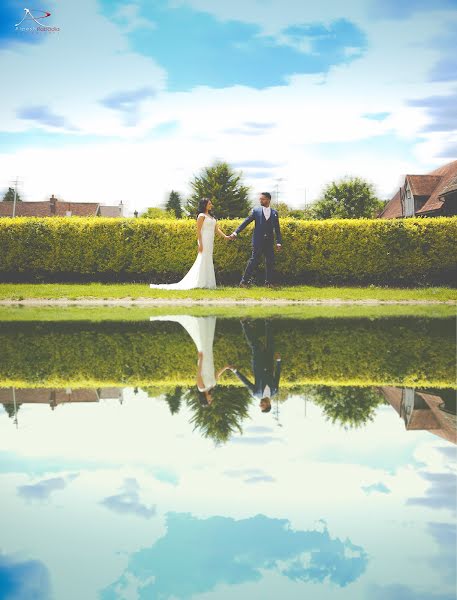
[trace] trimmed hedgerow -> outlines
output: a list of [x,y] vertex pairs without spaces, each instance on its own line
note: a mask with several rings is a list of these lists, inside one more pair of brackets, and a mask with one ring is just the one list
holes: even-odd
[[[42,281],[70,280],[77,281],[140,281],[161,282],[176,281],[189,269],[196,257],[195,221],[189,220],[118,219],[98,218],[30,218],[0,219],[0,276],[3,280]],[[276,265],[278,278],[285,282],[388,284],[392,283],[425,284],[434,283],[453,284],[457,278],[457,217],[428,219],[374,220],[363,219],[349,220],[306,221],[282,219],[283,252],[277,255]],[[230,283],[239,278],[250,253],[250,230],[233,242],[216,238],[214,261],[219,283]],[[221,228],[229,234],[239,223],[238,221],[220,221]]]

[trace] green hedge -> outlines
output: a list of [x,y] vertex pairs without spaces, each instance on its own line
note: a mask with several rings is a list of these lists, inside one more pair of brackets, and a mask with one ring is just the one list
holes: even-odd
[[[150,386],[167,384],[190,385],[195,384],[197,357],[195,346],[188,335],[179,324],[170,322],[0,322],[0,386],[35,387],[84,387],[112,385]],[[346,385],[405,385],[427,387],[455,387],[455,319],[401,318],[376,319],[321,319],[274,321],[270,322],[275,337],[275,350],[282,354],[281,387],[309,384]],[[251,353],[243,335],[239,319],[217,319],[213,358],[217,369],[228,364],[236,366],[249,376],[251,372]],[[238,379],[229,374],[223,377],[225,383],[239,385]]]
[[[114,219],[102,218],[23,218],[0,218],[0,277],[5,281],[67,280],[138,281],[164,282],[177,280],[190,268],[196,256],[195,222],[191,220]],[[406,283],[410,284],[451,283],[457,281],[457,217],[390,220],[347,220],[305,221],[286,219],[281,220],[285,249],[277,258],[277,273],[283,281],[323,283]],[[219,283],[229,283],[238,279],[250,253],[250,227],[237,241],[230,242],[217,238],[214,258]],[[239,221],[220,221],[221,228],[229,234],[239,223]]]

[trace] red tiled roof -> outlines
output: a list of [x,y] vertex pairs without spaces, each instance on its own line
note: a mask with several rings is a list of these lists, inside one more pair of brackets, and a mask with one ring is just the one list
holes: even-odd
[[66,216],[67,211],[71,211],[71,216],[96,216],[98,209],[98,203],[90,203],[70,202],[66,202],[57,200],[55,204],[56,204],[56,216]]
[[394,197],[387,203],[384,209],[380,214],[378,218],[383,218],[387,219],[392,218],[397,218],[402,216],[402,209],[400,195],[400,190],[398,190]]
[[430,196],[433,192],[440,181],[441,176],[431,175],[407,175],[406,178],[408,180],[413,196]]
[[[51,201],[46,201],[30,202],[22,201],[16,203],[16,216],[41,217],[62,216],[66,216],[67,211],[71,211],[72,216],[96,216],[98,211],[99,203],[91,203],[68,202],[55,200],[55,214],[51,209],[52,204]],[[0,201],[0,217],[11,217],[13,209],[13,202],[9,201]]]
[[451,180],[451,181],[442,191],[441,195],[444,195],[453,192],[457,191],[457,176]]
[[[16,216],[44,217],[51,216],[50,209],[50,201],[30,202],[16,202]],[[0,204],[0,216],[12,216],[13,210],[13,202],[9,201],[2,201]]]
[[[441,197],[444,192],[457,177],[457,161],[454,161],[425,175],[405,175],[408,181],[414,196],[429,196],[422,208],[416,212],[417,215],[425,214],[430,211],[435,211],[440,209],[444,203]],[[387,204],[379,218],[398,218],[403,216],[402,208],[400,198],[400,190],[393,197]]]
[[443,206],[443,201],[440,197],[445,189],[457,175],[457,160],[456,160],[430,173],[430,175],[435,175],[441,177],[440,181],[431,195],[424,205],[417,213],[418,215],[439,209]]

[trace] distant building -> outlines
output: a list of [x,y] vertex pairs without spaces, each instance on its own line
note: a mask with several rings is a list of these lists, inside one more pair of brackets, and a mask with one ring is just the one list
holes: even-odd
[[[73,216],[90,217],[100,216],[107,217],[122,217],[122,202],[117,206],[105,206],[98,203],[74,202],[68,202],[59,200],[52,195],[48,201],[29,202],[21,201],[16,203],[16,207],[15,216],[40,217],[69,217]],[[0,217],[13,217],[13,202],[9,201],[0,201]]]
[[457,444],[457,436],[455,406],[455,390],[447,390],[440,392],[424,390],[417,390],[413,388],[403,388],[384,386],[379,389],[385,398],[397,412],[404,422],[406,430],[426,430],[452,443]]
[[123,401],[123,388],[111,387],[104,388],[89,388],[85,389],[59,388],[0,388],[0,403],[10,417],[17,423],[17,414],[20,408],[24,404],[48,404],[53,411],[59,405],[71,403],[87,403],[98,402],[101,400],[118,400],[122,405]]
[[386,219],[420,216],[428,217],[457,215],[457,161],[452,162],[425,175],[406,175],[402,186],[388,203],[378,217]]

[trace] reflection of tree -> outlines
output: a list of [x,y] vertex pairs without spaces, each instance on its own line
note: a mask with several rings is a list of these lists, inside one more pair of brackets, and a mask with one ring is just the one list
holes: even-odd
[[13,418],[18,411],[19,411],[20,405],[16,405],[16,409],[13,403],[3,403],[3,406],[9,418]]
[[248,408],[250,401],[250,396],[248,390],[240,388],[237,386],[216,386],[211,393],[213,399],[210,405],[201,404],[200,394],[196,388],[189,389],[186,395],[187,404],[194,413],[191,419],[195,429],[198,429],[204,436],[212,439],[217,443],[224,443],[228,441],[232,434],[236,432],[242,433],[242,423],[248,414]]
[[311,386],[310,390],[313,402],[322,408],[325,415],[332,423],[339,423],[350,428],[355,428],[360,427],[373,420],[376,408],[384,402],[380,393],[371,387],[344,387],[322,386]]
[[169,406],[170,412],[172,415],[179,412],[181,404],[183,397],[183,389],[181,386],[177,386],[174,390],[170,392],[165,394],[165,400]]

